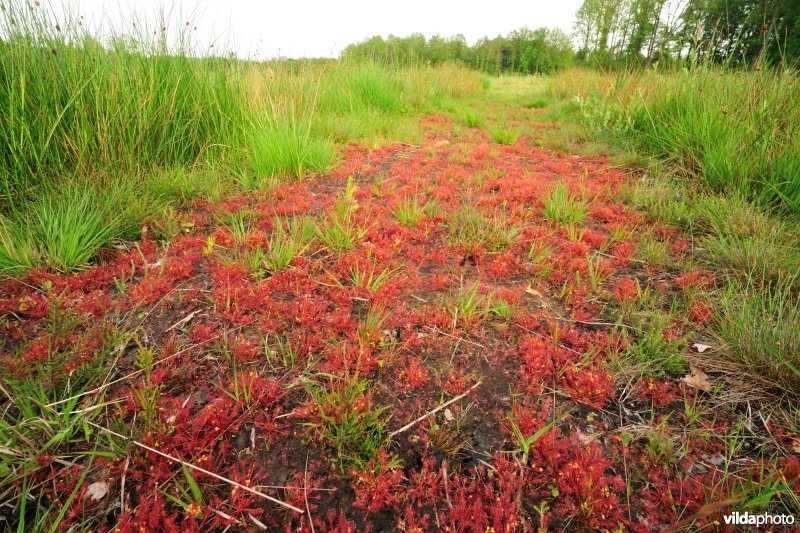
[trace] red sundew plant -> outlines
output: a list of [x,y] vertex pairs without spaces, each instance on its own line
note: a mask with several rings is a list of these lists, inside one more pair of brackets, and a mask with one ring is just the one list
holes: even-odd
[[242,363],[253,361],[260,357],[262,352],[262,344],[253,339],[248,339],[239,333],[231,338],[223,339],[223,350],[229,353],[233,360]]
[[713,274],[706,270],[702,269],[695,269],[690,272],[680,275],[675,278],[675,284],[682,289],[686,291],[693,289],[706,289],[713,286],[715,280]]
[[707,325],[713,321],[715,314],[715,308],[712,302],[700,300],[695,300],[689,305],[688,312],[688,319],[698,325]]
[[3,298],[0,309],[5,313],[12,312],[23,317],[31,319],[41,318],[45,317],[51,307],[46,296],[42,293],[34,292],[32,293],[22,294]]
[[130,287],[130,302],[132,306],[144,306],[151,305],[164,297],[173,287],[173,280],[169,278],[165,277],[158,278],[154,277],[148,277],[142,279],[138,284]]
[[[456,133],[452,119],[439,115],[422,118],[419,144],[392,144],[369,150],[351,143],[330,172],[213,202],[201,199],[147,230],[141,241],[102,252],[91,269],[69,274],[34,269],[24,277],[0,280],[1,411],[0,458],[18,473],[28,467],[31,496],[54,516],[64,510],[60,529],[167,530],[247,529],[339,531],[522,531],[536,528],[572,531],[664,529],[708,504],[734,497],[766,502],[768,510],[790,509],[800,466],[792,453],[798,436],[773,422],[744,426],[738,408],[718,409],[709,393],[648,368],[647,361],[695,343],[694,330],[714,326],[714,274],[701,268],[683,274],[672,270],[693,249],[681,230],[648,221],[614,197],[631,180],[605,157],[573,158],[536,146],[538,125],[515,110],[514,120],[534,134],[506,147],[490,144],[488,132],[470,128]],[[561,224],[544,217],[541,201],[559,186],[583,201],[580,222]],[[277,225],[303,242],[280,268],[266,268],[257,252],[268,253]],[[17,427],[22,412],[39,421],[42,435],[25,435],[37,447],[24,461],[3,451],[22,444],[2,428]],[[339,247],[324,244],[314,226],[325,227],[333,213],[360,227],[357,238]],[[639,254],[645,236],[666,250],[665,264],[645,264]],[[219,475],[223,480],[192,470],[140,444]],[[20,477],[7,485],[0,466],[0,493],[21,492]],[[108,493],[95,501],[88,494],[92,482],[107,483]],[[714,525],[718,512],[696,521],[695,527]],[[509,107],[488,107],[495,122]],[[304,511],[291,510],[261,496],[268,495]],[[100,454],[90,467],[85,459],[95,446]],[[469,231],[453,232],[459,216]],[[131,438],[121,440],[88,422]],[[153,356],[143,365],[141,349]]]
[[604,407],[614,389],[613,382],[609,373],[601,368],[589,369],[583,366],[576,365],[568,369],[564,375],[563,382],[564,389],[574,401],[599,409]]
[[634,390],[636,395],[643,400],[651,402],[656,406],[664,406],[669,405],[682,397],[679,388],[673,383],[662,379],[658,379],[654,377],[648,376],[637,383]]
[[442,389],[447,393],[455,396],[464,392],[477,380],[473,374],[465,372],[462,368],[458,370],[451,370],[446,381],[442,385]]
[[525,489],[524,478],[520,475],[518,465],[498,455],[493,458],[493,467],[490,474],[482,468],[472,476],[457,476],[448,490],[451,502],[444,522],[454,531],[515,531],[525,523],[519,504],[519,491]]
[[594,441],[587,444],[576,438],[571,443],[571,456],[559,469],[556,487],[565,500],[556,507],[557,512],[575,515],[582,526],[593,530],[602,529],[617,529],[627,523],[623,518],[625,509],[619,502],[617,493],[626,487],[621,477],[608,475],[606,471],[613,465],[612,461],[604,456],[598,444]]
[[638,280],[630,278],[621,278],[615,282],[614,295],[615,298],[621,305],[626,306],[635,303],[641,296],[641,288]]
[[431,457],[422,459],[421,468],[413,472],[408,480],[408,487],[405,493],[408,499],[414,502],[418,508],[423,506],[436,505],[440,503],[444,494],[444,482],[442,470],[436,468],[435,459]]
[[316,461],[309,460],[308,467],[304,466],[303,471],[295,473],[287,480],[286,491],[288,498],[287,502],[299,508],[308,508],[312,515],[316,515],[316,512],[319,507],[320,493],[316,489],[322,487],[323,480],[317,477],[314,472],[322,465]]
[[330,509],[327,514],[325,521],[318,524],[317,528],[326,533],[354,533],[358,530],[354,523],[349,521],[343,511],[336,512]]
[[385,450],[381,450],[376,457],[366,464],[362,471],[354,471],[350,473],[354,480],[353,487],[356,495],[354,505],[363,509],[368,513],[400,504],[399,495],[403,478],[402,471],[397,468],[396,460],[390,458]]
[[401,369],[399,377],[400,379],[399,383],[403,391],[410,392],[427,384],[430,380],[429,373],[423,364],[421,359],[417,357],[410,357],[405,361],[405,366]]

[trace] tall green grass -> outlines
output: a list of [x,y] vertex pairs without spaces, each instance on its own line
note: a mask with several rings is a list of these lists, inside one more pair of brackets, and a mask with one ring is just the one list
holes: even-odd
[[0,45],[0,170],[2,202],[14,207],[44,184],[68,176],[90,176],[99,172],[133,173],[159,166],[193,165],[212,155],[219,148],[235,144],[240,137],[245,110],[238,64],[212,58],[199,59],[192,56],[191,44],[184,39],[178,48],[168,46],[166,35],[161,33],[154,38],[142,30],[132,35],[118,35],[102,44],[72,21],[52,21],[43,7],[13,2],[3,2],[0,12],[0,34],[5,36]]
[[[110,231],[111,226],[131,227],[140,221],[142,213],[156,211],[171,202],[188,203],[196,194],[215,198],[241,183],[250,188],[283,179],[299,179],[307,172],[324,172],[336,160],[336,145],[358,140],[376,145],[388,140],[407,140],[416,134],[415,117],[482,89],[480,75],[453,66],[408,68],[385,64],[330,61],[296,61],[246,62],[227,57],[201,57],[193,46],[189,26],[175,38],[141,23],[115,30],[101,41],[86,31],[76,17],[55,21],[44,7],[14,0],[0,0],[0,171],[0,270],[19,270],[44,264],[63,271],[86,265],[97,248],[121,236],[136,237],[128,231]],[[85,212],[79,216],[65,205],[74,200],[72,187],[93,191],[116,190],[112,195],[92,194],[93,201],[79,204]],[[67,220],[58,233],[27,228],[36,212],[46,213],[47,220]],[[121,205],[138,204],[142,209],[117,214],[119,221],[108,219],[114,211],[111,198],[123,193],[128,196]]]
[[335,148],[332,140],[311,133],[311,121],[291,116],[278,118],[270,117],[252,132],[248,145],[249,163],[253,173],[254,183],[259,185],[272,178],[294,177],[301,179],[305,173],[322,171],[329,167],[335,156]]
[[798,140],[800,129],[800,77],[794,72],[729,70],[702,67],[689,71],[600,72],[574,69],[553,77],[550,90],[561,99],[561,113],[578,118],[611,147],[647,156],[638,160],[667,160],[670,164],[651,164],[649,175],[621,197],[651,216],[684,228],[693,238],[695,257],[717,272],[716,311],[712,334],[721,339],[721,355],[759,378],[758,382],[796,397],[800,392],[800,362],[797,358],[800,326],[800,246],[800,147]]
[[478,91],[480,83],[479,75],[453,67],[412,69],[374,63],[343,63],[335,61],[309,61],[254,63],[219,57],[197,57],[188,32],[171,41],[163,31],[154,35],[143,25],[132,35],[121,31],[101,43],[72,20],[53,22],[43,7],[0,0],[0,34],[4,35],[0,51],[0,204],[13,207],[46,183],[68,176],[88,177],[99,173],[148,174],[152,169],[225,162],[233,170],[296,176],[306,169],[322,170],[332,161],[330,141],[352,141],[375,135],[391,136],[391,121],[437,108],[451,98]]
[[800,298],[790,285],[777,285],[765,289],[748,282],[731,284],[722,296],[717,324],[720,336],[735,359],[745,369],[753,374],[767,377],[777,386],[796,397],[800,395]]
[[397,113],[405,106],[403,91],[405,84],[399,79],[389,76],[367,64],[357,64],[349,73],[343,84],[328,84],[322,92],[320,106],[324,111],[342,114],[351,113],[361,113],[372,110],[389,113]]
[[577,98],[585,120],[594,127],[607,130],[636,142],[652,153],[672,160],[686,173],[718,192],[737,191],[748,199],[789,212],[800,213],[800,98],[800,79],[794,72],[729,70],[701,67],[696,69],[670,72],[647,71],[608,73],[573,70],[556,76],[552,85],[557,94]]

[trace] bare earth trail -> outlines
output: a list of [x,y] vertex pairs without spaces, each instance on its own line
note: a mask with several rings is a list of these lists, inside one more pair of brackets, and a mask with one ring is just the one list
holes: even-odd
[[[493,143],[487,132],[458,125],[441,115],[423,118],[424,142],[368,150],[351,145],[333,172],[213,204],[199,200],[167,221],[150,224],[144,240],[106,253],[102,265],[71,275],[40,273],[0,283],[1,333],[14,348],[2,362],[24,377],[52,353],[60,354],[60,371],[39,378],[62,387],[69,378],[92,429],[89,441],[76,439],[72,451],[115,446],[123,451],[114,458],[96,457],[84,479],[86,460],[42,455],[35,483],[50,483],[68,492],[79,485],[61,526],[92,518],[98,528],[128,530],[217,530],[390,531],[661,530],[716,502],[720,512],[740,497],[745,476],[765,484],[800,476],[797,455],[757,453],[753,428],[740,427],[738,413],[705,402],[722,378],[691,370],[679,358],[701,340],[693,333],[711,319],[711,307],[702,295],[714,277],[700,268],[682,272],[677,261],[692,251],[682,232],[646,219],[617,199],[633,178],[604,159],[558,154],[537,146],[535,133],[506,146]],[[501,107],[495,110],[533,133],[544,127],[533,110]],[[278,264],[276,247],[299,245],[288,265]],[[85,366],[100,369],[82,390],[77,377]],[[779,428],[773,428],[776,447],[790,446]],[[224,477],[227,482],[176,462],[174,458]],[[734,448],[725,437],[736,431],[743,437]],[[719,512],[695,524],[719,522]],[[137,446],[106,430],[134,438]]]

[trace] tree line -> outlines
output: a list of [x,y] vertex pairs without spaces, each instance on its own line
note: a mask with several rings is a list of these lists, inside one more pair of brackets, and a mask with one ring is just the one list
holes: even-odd
[[557,29],[523,27],[504,36],[481,39],[470,46],[463,35],[444,37],[437,35],[428,38],[419,33],[404,37],[391,35],[386,38],[375,36],[346,48],[342,57],[387,60],[403,64],[456,62],[492,74],[509,73],[548,74],[576,63],[608,67],[625,65],[682,64],[689,66],[702,61],[731,66],[751,66],[758,64],[797,66],[800,56],[800,0],[584,0],[577,12],[572,35]]
[[511,72],[528,74],[539,73],[547,74],[567,66],[572,62],[574,51],[570,37],[561,30],[545,28],[531,29],[526,27],[511,32],[507,35],[481,39],[470,47],[463,35],[444,37],[437,35],[427,38],[423,34],[417,33],[404,38],[392,35],[385,39],[380,36],[374,36],[360,43],[346,47],[342,55],[349,58],[387,60],[403,64],[420,62],[434,65],[449,62],[456,62],[492,74]]
[[649,64],[656,62],[696,62],[703,61],[734,66],[765,64],[779,65],[796,64],[800,56],[800,0],[584,0],[576,15],[574,38],[577,50],[576,58],[580,61],[609,65],[618,63]]

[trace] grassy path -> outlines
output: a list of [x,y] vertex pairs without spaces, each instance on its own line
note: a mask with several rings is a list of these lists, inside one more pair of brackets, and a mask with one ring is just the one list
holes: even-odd
[[38,511],[27,510],[26,520],[65,526],[220,530],[226,527],[329,531],[392,530],[509,531],[540,528],[577,531],[627,529],[651,531],[698,517],[694,527],[716,523],[731,506],[769,504],[774,512],[797,510],[798,461],[790,429],[731,403],[747,389],[735,386],[736,373],[711,372],[717,343],[703,331],[714,315],[708,293],[715,276],[692,259],[692,242],[681,230],[653,221],[623,202],[633,178],[603,158],[559,154],[540,146],[553,127],[538,110],[495,103],[467,113],[461,123],[441,115],[424,117],[419,144],[394,144],[370,150],[350,144],[333,172],[212,203],[202,200],[148,224],[145,239],[107,252],[102,265],[69,276],[37,272],[0,284],[3,336],[8,339],[3,363],[18,376],[8,390],[38,421],[12,431],[45,447],[36,458],[14,449],[9,469],[36,462],[38,471],[6,493],[0,515],[14,523],[20,511],[19,487],[48,487]]

